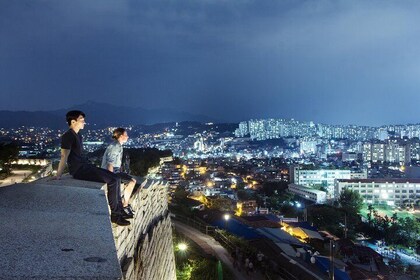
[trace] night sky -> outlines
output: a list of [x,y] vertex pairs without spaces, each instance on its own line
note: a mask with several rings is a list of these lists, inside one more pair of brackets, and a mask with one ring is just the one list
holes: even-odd
[[412,1],[164,1],[84,0],[50,1],[0,0],[0,110],[47,110],[64,108],[91,100],[149,109],[162,108],[174,108],[180,111],[206,115],[225,121],[239,121],[251,118],[289,118],[333,124],[357,124],[370,125],[420,123],[420,1]]

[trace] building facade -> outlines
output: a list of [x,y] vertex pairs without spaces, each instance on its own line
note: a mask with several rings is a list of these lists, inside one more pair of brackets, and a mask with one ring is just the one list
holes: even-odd
[[301,197],[307,200],[309,200],[319,204],[321,204],[325,203],[327,196],[326,192],[300,185],[294,184],[289,184],[288,187],[288,191]]
[[336,179],[351,179],[351,171],[349,170],[334,169],[332,170],[327,169],[307,170],[303,170],[298,167],[294,166],[294,170],[291,173],[294,175],[292,183],[309,187],[316,186],[321,186],[326,188],[331,196],[334,192],[334,183]]
[[349,189],[358,192],[367,204],[382,204],[390,206],[408,206],[419,205],[420,201],[420,179],[395,178],[393,179],[376,179],[340,180],[336,180],[334,191],[337,198],[343,189]]

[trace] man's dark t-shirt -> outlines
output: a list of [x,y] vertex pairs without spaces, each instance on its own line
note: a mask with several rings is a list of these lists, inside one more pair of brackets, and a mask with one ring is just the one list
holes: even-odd
[[64,149],[70,150],[70,153],[68,157],[67,163],[69,170],[69,174],[74,175],[77,170],[83,165],[89,163],[83,156],[83,140],[81,135],[76,133],[71,129],[70,129],[62,135],[61,142],[61,148]]

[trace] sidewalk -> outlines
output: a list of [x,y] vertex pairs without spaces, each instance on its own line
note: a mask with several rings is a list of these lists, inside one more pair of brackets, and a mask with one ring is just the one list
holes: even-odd
[[223,247],[216,241],[211,237],[187,225],[180,223],[182,222],[172,220],[173,223],[177,231],[193,241],[205,251],[205,252],[214,256],[224,263],[232,272],[235,276],[235,279],[241,280],[245,280],[250,279],[254,280],[266,279],[261,273],[257,272],[249,273],[251,274],[247,275],[243,267],[240,271],[233,267],[233,261],[228,251]]

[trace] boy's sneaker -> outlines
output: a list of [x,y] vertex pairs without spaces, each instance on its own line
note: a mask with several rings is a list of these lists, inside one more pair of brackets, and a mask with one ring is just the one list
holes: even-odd
[[123,217],[126,218],[132,218],[134,217],[134,213],[132,212],[131,207],[124,207],[123,210],[124,210]]
[[130,204],[128,204],[127,209],[128,207],[133,214],[135,213],[135,212]]

